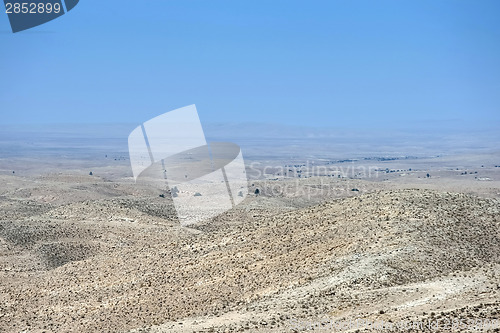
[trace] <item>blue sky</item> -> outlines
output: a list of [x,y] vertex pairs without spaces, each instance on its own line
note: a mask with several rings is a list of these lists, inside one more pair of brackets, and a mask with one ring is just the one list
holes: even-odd
[[137,1],[109,0],[101,1],[81,0],[78,6],[60,18],[28,31],[11,34],[6,14],[0,14],[0,124],[33,123],[108,123],[112,122],[141,123],[163,112],[196,103],[202,122],[255,122],[310,126],[359,128],[470,129],[500,129],[500,1],[493,0],[343,1],[189,1],[153,0]]

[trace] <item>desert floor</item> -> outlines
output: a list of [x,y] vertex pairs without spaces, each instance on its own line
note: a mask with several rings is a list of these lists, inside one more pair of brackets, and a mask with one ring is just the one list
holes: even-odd
[[499,331],[500,324],[500,153],[479,153],[421,158],[401,157],[392,159],[368,157],[351,160],[319,159],[314,160],[258,159],[247,160],[249,194],[241,204],[217,217],[189,226],[180,226],[168,191],[132,180],[128,158],[119,156],[59,160],[47,157],[3,158],[0,162],[0,332],[201,332],[379,331],[375,324],[394,325],[391,331]]

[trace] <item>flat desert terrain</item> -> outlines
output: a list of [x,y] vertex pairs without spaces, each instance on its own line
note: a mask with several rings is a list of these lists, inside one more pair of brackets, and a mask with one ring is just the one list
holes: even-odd
[[374,325],[384,325],[386,331],[412,332],[465,331],[497,332],[500,328],[500,152],[466,150],[455,154],[354,154],[329,158],[327,152],[307,151],[316,156],[290,156],[293,152],[284,150],[274,156],[268,151],[253,149],[246,160],[249,193],[241,204],[212,219],[188,226],[180,226],[169,192],[133,180],[127,154],[104,149],[86,156],[67,149],[42,155],[7,152],[0,162],[0,332],[221,332],[384,331]]

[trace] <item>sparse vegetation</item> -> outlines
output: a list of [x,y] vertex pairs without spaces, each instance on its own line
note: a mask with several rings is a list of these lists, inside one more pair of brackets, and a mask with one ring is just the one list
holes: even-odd
[[[499,202],[467,195],[425,190],[391,190],[365,194],[296,209],[272,205],[273,200],[253,199],[208,223],[189,228],[178,226],[173,208],[163,215],[156,212],[165,202],[155,208],[149,196],[142,201],[138,198],[76,201],[56,207],[44,206],[30,213],[33,219],[19,219],[1,224],[0,246],[8,245],[5,249],[1,285],[3,294],[17,300],[2,312],[12,320],[0,322],[0,328],[6,332],[25,328],[25,313],[47,312],[49,316],[37,316],[30,319],[30,330],[51,326],[53,331],[64,331],[65,326],[80,332],[101,331],[129,331],[141,327],[144,332],[160,332],[165,327],[192,327],[200,331],[242,331],[248,326],[257,331],[266,328],[287,331],[288,318],[315,318],[342,309],[348,313],[363,312],[368,319],[383,315],[395,320],[417,313],[438,318],[467,315],[491,316],[499,307],[497,287],[500,283],[500,241],[497,234],[497,217],[500,210]],[[75,308],[83,314],[92,309],[92,322],[84,315],[75,315]],[[118,297],[121,301],[107,307],[99,306]],[[91,282],[92,287],[82,293],[82,284]],[[86,223],[75,223],[74,216],[86,219]],[[36,279],[22,272],[39,272]],[[48,304],[66,304],[56,310]]]

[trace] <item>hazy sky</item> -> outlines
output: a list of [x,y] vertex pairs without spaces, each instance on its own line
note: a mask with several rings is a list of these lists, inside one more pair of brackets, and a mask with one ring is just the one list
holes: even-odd
[[333,1],[233,1],[147,0],[139,1],[107,0],[99,1],[81,0],[78,6],[60,18],[28,31],[11,34],[6,13],[0,13],[0,124],[19,123],[129,122],[140,123],[169,110],[195,103],[203,122],[261,122],[311,126],[394,128],[500,128],[500,1],[495,0]]

